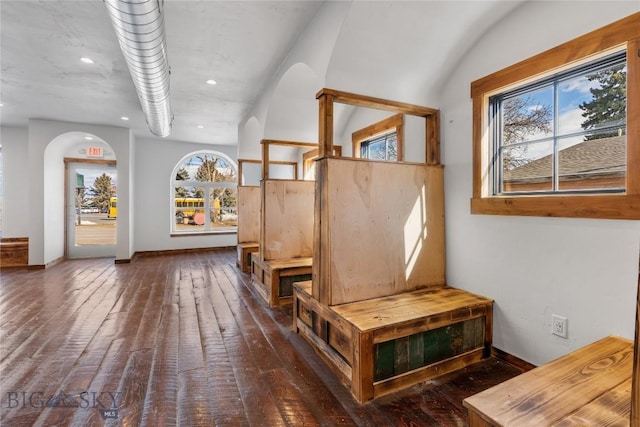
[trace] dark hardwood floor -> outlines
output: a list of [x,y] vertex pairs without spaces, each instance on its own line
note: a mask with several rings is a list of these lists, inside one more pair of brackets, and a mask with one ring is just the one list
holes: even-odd
[[85,426],[89,425],[160,426],[467,426],[463,399],[522,372],[496,359],[488,359],[465,369],[359,406],[348,391],[305,341],[291,331],[291,306],[269,310],[249,286],[250,277],[236,269],[233,249],[185,254],[141,257],[128,264],[114,264],[114,259],[72,260],[41,270],[5,270],[0,273],[1,371],[1,426]]

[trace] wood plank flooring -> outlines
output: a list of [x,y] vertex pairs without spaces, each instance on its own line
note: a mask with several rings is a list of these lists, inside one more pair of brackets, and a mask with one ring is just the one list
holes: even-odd
[[114,259],[70,260],[43,270],[3,270],[0,274],[0,425],[5,426],[307,426],[467,426],[466,409],[461,405],[464,398],[521,373],[517,368],[492,358],[468,368],[362,405],[357,404],[338,379],[301,337],[291,332],[291,306],[269,309],[251,287],[250,276],[237,270],[235,249],[183,254],[141,257],[128,264],[114,264]]

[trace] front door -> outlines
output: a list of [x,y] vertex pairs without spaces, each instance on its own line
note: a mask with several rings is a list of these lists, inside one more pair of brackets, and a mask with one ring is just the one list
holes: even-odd
[[117,207],[115,197],[116,193],[117,177],[115,165],[111,165],[87,163],[69,163],[67,169],[68,186],[66,194],[66,223],[67,258],[72,259],[77,258],[116,257]]

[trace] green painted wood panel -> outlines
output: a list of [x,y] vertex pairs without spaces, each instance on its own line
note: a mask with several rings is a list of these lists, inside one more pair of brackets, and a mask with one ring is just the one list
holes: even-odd
[[460,354],[482,347],[484,343],[483,338],[484,317],[470,320],[404,337],[374,345],[374,381],[380,381],[425,366],[442,361]]
[[392,377],[394,374],[394,369],[395,349],[394,340],[385,342],[374,345],[374,381],[378,381],[384,379]]
[[303,275],[283,276],[280,277],[279,290],[279,297],[288,297],[293,295],[293,284],[297,282],[312,280],[312,274],[301,274]]

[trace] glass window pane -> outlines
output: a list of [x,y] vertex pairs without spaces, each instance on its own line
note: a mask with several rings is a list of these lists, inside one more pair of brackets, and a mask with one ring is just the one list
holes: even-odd
[[173,186],[175,204],[172,208],[175,219],[172,231],[177,232],[188,232],[192,231],[205,232],[214,231],[224,228],[235,228],[237,223],[236,212],[236,195],[237,173],[232,163],[212,152],[201,152],[191,156],[183,161],[176,169]]
[[539,142],[520,144],[510,147],[505,147],[502,151],[502,192],[518,192],[549,191],[553,190],[553,144],[551,140],[547,140]]
[[593,99],[590,90],[594,86],[583,74],[572,78],[561,81],[558,85],[558,102],[559,106],[558,123],[558,135],[566,135],[583,131],[582,125],[586,119],[583,116],[583,110],[579,107],[584,103]]
[[589,137],[565,138],[560,140],[558,156],[559,164],[559,190],[587,190],[620,189],[625,188],[626,170],[626,137],[620,130],[620,135],[610,136],[610,132],[598,132]]
[[523,142],[537,140],[551,136],[553,131],[553,87],[549,85],[544,87],[535,89],[513,96],[504,99],[501,107],[502,118],[501,145],[507,145]]
[[201,187],[175,187],[175,204],[174,208],[176,224],[175,231],[200,231],[204,230],[205,221],[204,210],[204,199],[201,197],[205,190]]
[[396,161],[397,161],[398,157],[397,156],[397,135],[394,133],[387,136],[387,160]]
[[211,193],[210,202],[210,227],[213,229],[227,228],[237,226],[237,190],[234,188],[214,188]]
[[381,140],[377,140],[373,141],[368,144],[368,158],[374,160],[386,160],[386,150],[385,143],[384,139]]

